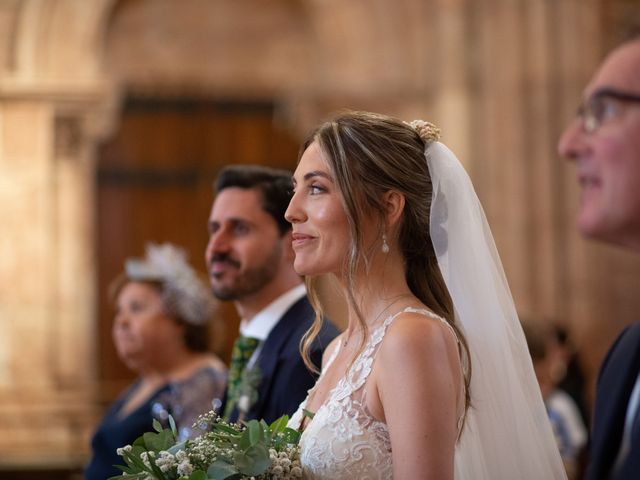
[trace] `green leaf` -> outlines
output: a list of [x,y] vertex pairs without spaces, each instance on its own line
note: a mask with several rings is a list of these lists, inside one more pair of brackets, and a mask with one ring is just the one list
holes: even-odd
[[271,464],[271,460],[267,448],[261,444],[251,446],[243,452],[236,452],[234,455],[234,462],[240,473],[249,476],[257,476],[263,474],[268,469]]
[[196,470],[188,477],[189,479],[190,480],[207,480],[207,473],[201,470]]
[[297,445],[299,442],[301,435],[302,434],[298,431],[287,427],[283,430],[282,435],[284,442],[288,444],[292,444]]
[[287,425],[289,420],[289,418],[287,415],[283,415],[270,424],[270,429],[272,433],[279,433],[283,431]]
[[260,424],[257,420],[251,420],[247,425],[247,430],[249,433],[249,437],[250,445],[255,445],[264,440],[264,432]]
[[168,418],[169,421],[170,429],[176,439],[178,436],[178,434],[176,424],[174,419],[170,414]]
[[155,431],[159,433],[160,432],[164,429],[158,420],[154,418],[152,424]]
[[175,439],[171,430],[166,429],[157,434],[150,432],[143,434],[144,444],[148,450],[154,451],[158,451],[167,450],[175,444]]
[[227,462],[221,460],[217,460],[208,467],[207,474],[208,478],[214,480],[223,480],[227,479],[232,478],[239,473],[238,469],[233,465]]
[[251,446],[250,434],[248,429],[242,433],[242,434],[238,441],[238,447],[243,451],[247,449]]
[[143,436],[143,435],[135,439],[132,445],[133,447],[138,446],[143,447],[141,448],[145,449],[145,442]]
[[183,450],[188,450],[188,445],[186,444],[190,441],[189,440],[185,440],[170,447],[167,451],[172,454],[174,455],[180,451]]
[[213,430],[214,432],[219,430],[219,431],[235,436],[239,436],[240,432],[239,431],[233,428],[226,425],[218,424],[214,424],[213,426]]

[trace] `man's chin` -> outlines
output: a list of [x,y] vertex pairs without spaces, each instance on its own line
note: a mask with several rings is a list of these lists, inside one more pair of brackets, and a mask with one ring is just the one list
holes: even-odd
[[220,286],[212,286],[212,291],[214,295],[218,300],[225,301],[237,300],[237,294],[236,290],[230,287]]
[[615,243],[615,229],[611,229],[612,225],[609,225],[601,219],[599,219],[587,216],[581,216],[578,220],[577,225],[579,231],[584,238],[597,241],[607,242],[611,242]]

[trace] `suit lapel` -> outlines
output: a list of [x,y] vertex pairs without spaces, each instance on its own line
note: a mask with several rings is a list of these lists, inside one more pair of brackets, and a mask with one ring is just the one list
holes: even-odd
[[598,467],[603,468],[607,471],[613,464],[620,445],[626,412],[626,407],[640,367],[640,351],[637,347],[640,342],[640,324],[637,324],[624,334],[606,361],[607,374],[602,378],[602,382],[598,386],[598,395],[595,413],[599,418],[594,418],[594,424],[600,426],[600,431],[596,433],[597,437],[593,439],[594,443],[594,458],[600,460]]
[[[304,317],[305,309],[310,308],[306,295],[289,308],[281,318],[270,333],[261,348],[257,362],[259,366],[262,378],[258,393],[258,399],[251,409],[249,414],[250,418],[262,418],[265,403],[271,394],[271,386],[273,378],[275,374],[279,359],[284,351],[288,348],[293,348],[289,344],[292,337],[301,326],[301,322]],[[295,349],[299,348],[296,342]]]

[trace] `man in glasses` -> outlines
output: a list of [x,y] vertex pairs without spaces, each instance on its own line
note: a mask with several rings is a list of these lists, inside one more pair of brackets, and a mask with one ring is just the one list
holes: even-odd
[[[640,252],[640,38],[622,45],[609,54],[585,90],[585,99],[575,120],[566,130],[560,140],[558,152],[575,164],[581,189],[581,199],[577,225],[584,236],[628,248]],[[640,321],[627,328],[616,341],[605,358],[598,378],[591,444],[591,461],[587,476],[587,480],[606,479],[620,480],[640,479]]]

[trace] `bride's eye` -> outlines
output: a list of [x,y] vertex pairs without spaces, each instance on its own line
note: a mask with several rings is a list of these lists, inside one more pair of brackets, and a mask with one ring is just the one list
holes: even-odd
[[319,185],[315,184],[311,184],[309,187],[309,191],[310,195],[317,195],[326,192],[325,188]]

